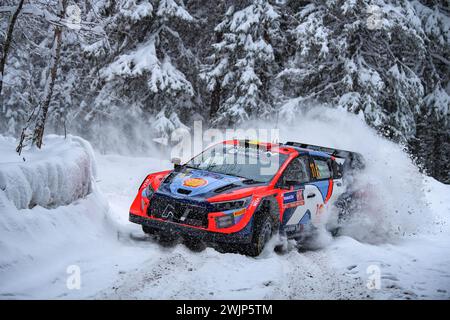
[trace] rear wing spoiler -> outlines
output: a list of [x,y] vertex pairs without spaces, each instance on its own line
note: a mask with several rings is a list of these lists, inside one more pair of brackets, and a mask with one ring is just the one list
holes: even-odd
[[343,150],[332,148],[314,145],[303,143],[289,141],[284,145],[297,147],[326,153],[333,157],[340,158],[345,160],[344,167],[352,169],[363,169],[365,166],[365,162],[363,157],[360,153]]

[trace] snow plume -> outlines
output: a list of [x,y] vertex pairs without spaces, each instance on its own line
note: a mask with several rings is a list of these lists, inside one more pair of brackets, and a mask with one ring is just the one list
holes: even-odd
[[[233,137],[273,141],[273,134],[262,136],[262,132],[271,133],[274,129],[278,129],[276,140],[281,142],[294,141],[358,152],[365,158],[366,167],[363,171],[345,180],[349,194],[359,194],[351,203],[352,214],[347,216],[340,224],[340,234],[351,236],[358,240],[373,243],[391,242],[401,237],[429,230],[428,226],[436,221],[425,204],[424,193],[423,176],[401,145],[388,141],[365,123],[363,116],[349,113],[343,108],[335,109],[318,105],[306,107],[300,100],[290,111],[289,121],[285,115],[280,115],[278,122],[247,121],[240,127],[222,131],[217,129],[219,140],[233,138],[226,132],[229,130],[236,133]],[[315,242],[307,246],[315,249],[326,246],[330,239],[329,235],[323,234],[316,238]],[[332,225],[337,219],[338,211],[334,206],[330,206],[328,224]],[[203,131],[203,149],[208,145],[207,140],[208,134],[214,130]],[[187,135],[200,136],[195,127]],[[191,157],[181,157],[186,160]]]
[[[355,181],[348,183],[349,191],[364,192],[364,197],[354,202],[357,207],[356,211],[342,226],[340,233],[351,236],[358,240],[374,243],[390,241],[421,231],[428,230],[428,224],[435,221],[425,204],[424,195],[423,177],[407,153],[403,150],[402,146],[389,141],[381,136],[373,129],[366,124],[362,116],[349,113],[343,109],[334,109],[321,106],[310,106],[306,108],[299,108],[297,103],[295,108],[291,108],[289,120],[286,120],[286,115],[280,115],[278,122],[250,121],[243,123],[241,127],[233,128],[234,132],[239,130],[258,133],[260,129],[279,129],[279,142],[295,141],[338,148],[358,152],[363,155],[366,161],[366,168],[355,177]],[[168,160],[170,156],[170,147],[161,145],[160,151],[156,148],[148,149],[142,154]],[[141,149],[141,141],[146,140],[153,142],[148,129],[143,129],[146,135],[135,141],[136,145],[132,143],[123,143],[128,149]],[[311,245],[315,247],[321,247],[327,244],[328,236],[324,235],[319,243]],[[192,153],[185,160],[198,153],[209,144],[203,141],[203,145]],[[336,210],[330,209],[330,224],[336,219]],[[189,125],[191,130],[185,130],[192,138],[198,130]],[[266,137],[256,137],[261,140],[273,140],[271,134]],[[116,137],[126,139],[126,134],[121,136],[118,130]],[[207,125],[203,122],[203,130],[207,129]],[[223,133],[222,138],[227,138],[227,134]],[[203,140],[207,136],[204,131]]]
[[[349,113],[343,110],[320,107],[316,107],[305,111],[297,110],[289,124],[279,118],[280,142],[295,141],[359,152],[363,155],[366,161],[366,167],[361,174],[357,175],[355,180],[348,188],[355,190],[363,190],[366,195],[358,206],[357,211],[346,221],[341,230],[341,234],[349,235],[359,240],[374,243],[392,241],[400,236],[409,235],[426,228],[426,223],[434,220],[425,205],[423,188],[423,177],[408,155],[400,146],[389,141],[379,135],[363,121],[361,117]],[[244,128],[255,127],[273,128],[273,123],[257,122],[259,123],[246,124]],[[330,219],[335,218],[334,212],[330,209]]]

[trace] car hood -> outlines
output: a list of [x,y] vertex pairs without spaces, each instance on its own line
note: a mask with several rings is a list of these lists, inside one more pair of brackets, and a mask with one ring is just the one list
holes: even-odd
[[179,198],[207,198],[219,195],[220,194],[237,190],[237,189],[253,187],[261,184],[250,185],[243,183],[246,179],[234,176],[202,170],[186,168],[179,172],[172,172],[161,184],[157,193],[161,193]]

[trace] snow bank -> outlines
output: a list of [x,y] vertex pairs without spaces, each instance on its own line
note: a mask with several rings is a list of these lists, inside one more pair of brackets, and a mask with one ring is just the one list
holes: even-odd
[[[21,271],[25,274],[32,273],[37,262],[42,268],[50,270],[56,258],[71,249],[80,247],[83,252],[89,243],[103,244],[106,239],[115,237],[113,224],[108,217],[108,203],[97,190],[94,179],[96,173],[94,156],[89,143],[80,138],[70,136],[66,139],[56,136],[47,136],[42,150],[33,149],[25,152],[20,157],[14,152],[16,142],[13,138],[0,137],[0,261],[0,282],[6,291],[7,275]],[[20,285],[21,279],[14,278],[13,285]]]
[[15,152],[16,140],[0,136],[0,188],[17,209],[33,208],[35,206],[50,208],[69,204],[78,199],[84,197],[92,191],[91,180],[96,173],[93,152],[88,142],[78,137],[69,136],[65,139],[54,135],[46,136],[44,149],[40,150],[35,148],[25,151],[20,156]]

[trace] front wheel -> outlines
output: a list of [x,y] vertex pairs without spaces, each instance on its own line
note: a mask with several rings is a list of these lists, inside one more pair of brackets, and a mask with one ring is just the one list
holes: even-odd
[[206,247],[206,246],[202,241],[198,240],[188,239],[184,239],[184,243],[190,250],[195,252],[199,252],[203,251]]
[[251,243],[247,245],[244,249],[244,253],[250,256],[255,257],[259,255],[263,250],[268,242],[275,232],[276,228],[276,222],[272,216],[267,214],[258,221],[256,221]]
[[157,231],[156,229],[148,226],[142,225],[142,229],[145,234],[150,235],[155,235]]
[[167,231],[164,231],[160,230],[162,231],[158,231],[157,236],[158,234],[158,241],[162,246],[167,247],[171,247],[177,244],[179,239],[179,237]]

